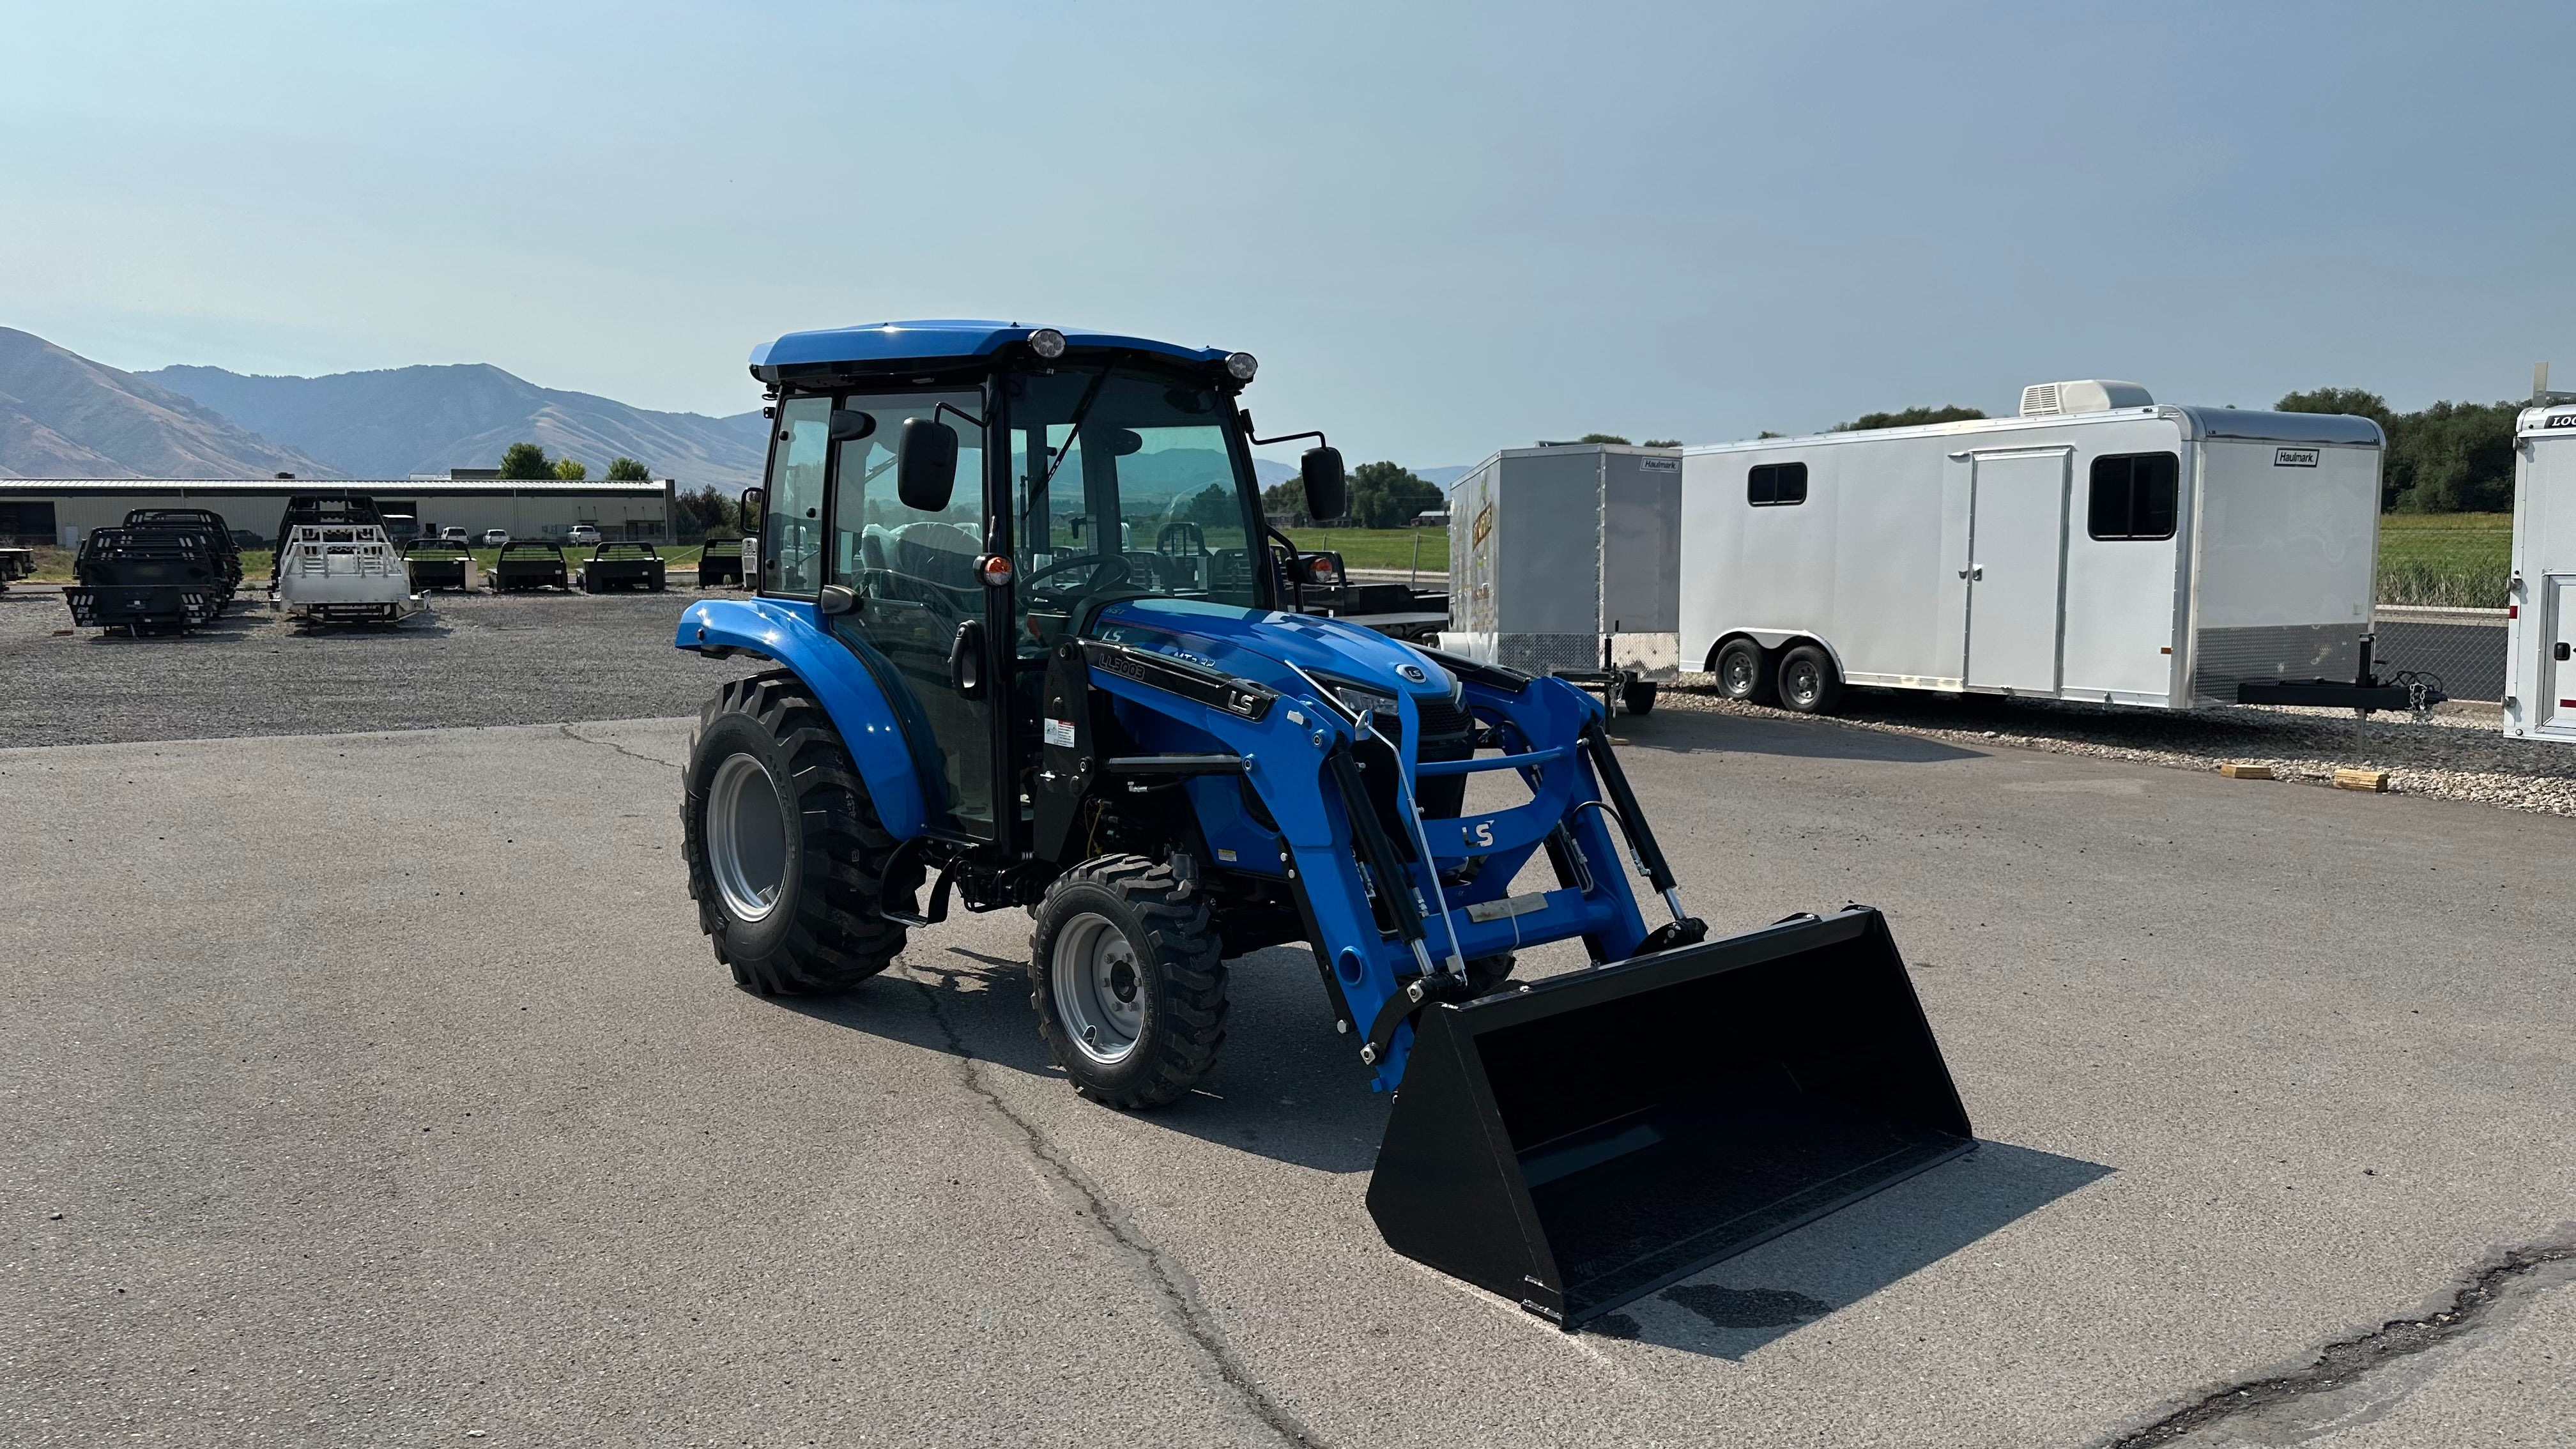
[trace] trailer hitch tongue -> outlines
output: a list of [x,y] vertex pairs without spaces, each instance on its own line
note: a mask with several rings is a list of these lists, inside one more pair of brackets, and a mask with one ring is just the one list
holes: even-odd
[[1516,994],[1424,1005],[1368,1194],[1369,1210],[1392,1248],[1571,1327],[1971,1149],[1973,1133],[1882,917],[1862,906],[1538,982]]

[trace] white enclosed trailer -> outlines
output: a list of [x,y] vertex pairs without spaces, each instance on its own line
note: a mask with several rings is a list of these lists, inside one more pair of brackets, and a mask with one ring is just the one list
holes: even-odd
[[2507,736],[2576,741],[2576,654],[2576,394],[2550,394],[2550,400],[2523,411],[2518,421],[2511,573],[2508,589],[2507,651],[2502,723]]
[[2047,383],[2024,390],[2023,416],[1685,449],[1681,544],[1681,653],[1691,666],[1715,671],[1725,692],[1813,711],[1830,707],[1843,683],[2184,709],[2204,704],[2301,703],[2392,709],[2425,702],[2369,674],[2383,437],[2362,417],[2157,405],[2134,383]]
[[1439,636],[1441,649],[1482,663],[1573,679],[1601,688],[1611,709],[1651,709],[1659,685],[1677,675],[1680,585],[1675,543],[1682,519],[1680,451],[1615,445],[1567,444],[1498,451],[1448,488],[1450,627]]

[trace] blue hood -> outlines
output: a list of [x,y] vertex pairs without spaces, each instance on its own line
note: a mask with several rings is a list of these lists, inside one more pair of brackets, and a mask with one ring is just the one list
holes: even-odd
[[[1392,695],[1450,695],[1454,682],[1443,669],[1412,647],[1367,629],[1337,620],[1275,611],[1252,610],[1179,599],[1139,598],[1121,601],[1102,610],[1092,632],[1097,637],[1159,652],[1189,654],[1224,672],[1293,693],[1313,692],[1292,670],[1335,677]],[[1406,676],[1408,667],[1424,676],[1418,680]]]

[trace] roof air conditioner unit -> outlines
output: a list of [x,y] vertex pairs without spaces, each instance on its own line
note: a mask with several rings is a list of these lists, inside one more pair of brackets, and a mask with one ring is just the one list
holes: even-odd
[[2106,380],[2078,380],[2029,385],[2023,390],[2019,412],[2022,417],[2061,416],[2154,405],[2149,391],[2134,383]]

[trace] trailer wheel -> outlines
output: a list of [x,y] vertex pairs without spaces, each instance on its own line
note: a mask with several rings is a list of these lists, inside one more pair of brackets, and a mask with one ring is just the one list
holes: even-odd
[[1780,662],[1777,687],[1781,706],[1796,712],[1814,714],[1830,712],[1838,702],[1842,686],[1837,672],[1824,650],[1812,645],[1801,645],[1785,652]]
[[1623,709],[1631,715],[1644,715],[1652,710],[1658,697],[1658,685],[1651,681],[1635,681],[1624,686],[1621,696]]
[[1746,702],[1767,704],[1776,702],[1774,671],[1769,668],[1762,647],[1749,637],[1730,640],[1718,655],[1714,669],[1723,697]]
[[760,993],[826,994],[851,988],[889,965],[905,945],[906,931],[876,914],[882,898],[911,884],[887,879],[886,868],[897,843],[879,821],[862,778],[828,716],[791,673],[770,672],[731,682],[704,707],[684,780],[684,855],[692,894],[716,958],[729,967],[737,983]]
[[1086,862],[1053,881],[1038,907],[1031,942],[1031,1000],[1047,1050],[1082,1095],[1120,1109],[1164,1105],[1184,1095],[1211,1067],[1225,1034],[1225,971],[1205,896],[1182,884],[1169,868],[1137,855],[1112,855]]

